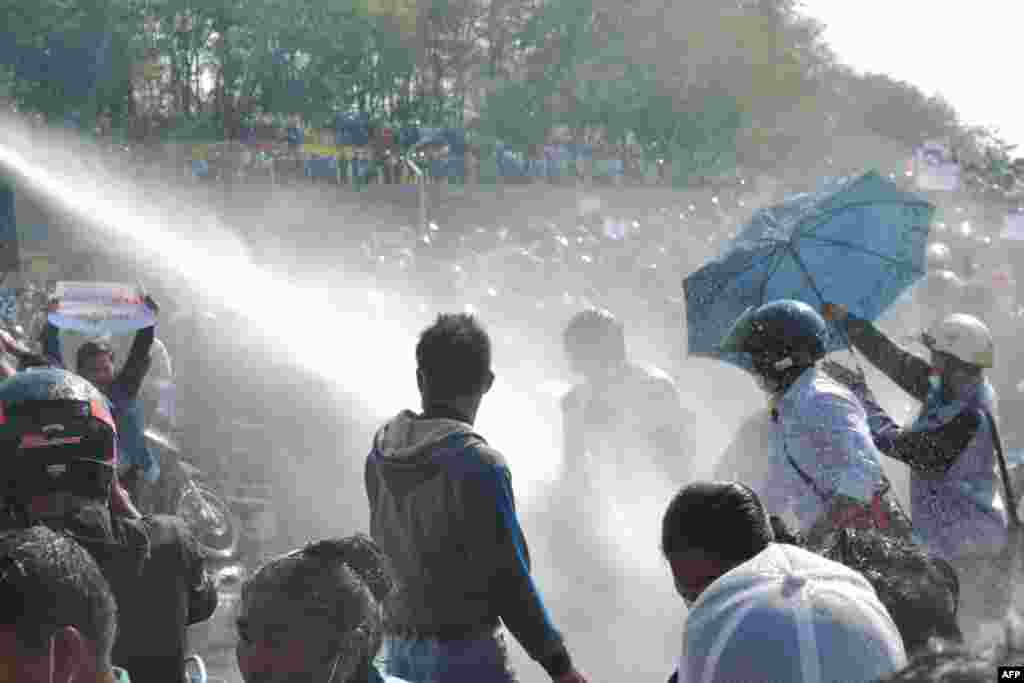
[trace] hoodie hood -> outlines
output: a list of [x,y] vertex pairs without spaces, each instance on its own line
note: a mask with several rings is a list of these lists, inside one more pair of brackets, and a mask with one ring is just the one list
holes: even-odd
[[470,424],[453,419],[441,418],[424,419],[409,410],[405,410],[384,425],[377,433],[374,439],[374,450],[378,456],[392,464],[419,464],[429,460],[433,449],[441,443],[457,435],[464,435],[480,442],[484,442]]

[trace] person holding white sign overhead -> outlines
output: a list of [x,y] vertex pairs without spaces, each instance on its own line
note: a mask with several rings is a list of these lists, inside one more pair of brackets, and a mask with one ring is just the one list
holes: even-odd
[[[140,328],[136,333],[128,357],[120,371],[115,372],[115,356],[113,348],[106,341],[89,341],[80,346],[76,354],[76,372],[101,390],[110,401],[117,426],[121,459],[119,466],[121,477],[136,503],[145,506],[141,500],[160,475],[159,461],[146,445],[144,434],[145,418],[142,403],[139,397],[142,382],[149,369],[151,348],[155,337],[155,324]],[[65,368],[59,337],[59,328],[49,319],[40,337],[44,352],[54,364]],[[155,314],[160,309],[150,296],[144,296],[145,305]],[[51,302],[51,311],[60,306],[60,301],[56,299]]]

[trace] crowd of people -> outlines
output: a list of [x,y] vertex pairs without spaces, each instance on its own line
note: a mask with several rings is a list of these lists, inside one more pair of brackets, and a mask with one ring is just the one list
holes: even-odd
[[[930,343],[940,382],[930,382],[928,368],[908,356],[887,356],[897,368],[921,371],[903,382],[923,395],[928,416],[937,400],[957,409],[901,431],[882,413],[859,375],[824,359],[824,318],[805,304],[784,301],[766,305],[740,318],[722,346],[752,354],[754,373],[770,398],[774,456],[767,464],[768,482],[698,481],[682,486],[663,515],[661,548],[687,612],[674,681],[871,681],[909,676],[933,665],[935,677],[906,680],[943,680],[940,667],[990,668],[1015,656],[1009,637],[982,658],[963,649],[964,608],[974,609],[995,591],[1000,608],[985,618],[1000,620],[1010,597],[990,569],[1008,542],[1007,516],[998,488],[988,488],[992,512],[969,515],[956,502],[968,493],[933,476],[987,457],[973,476],[994,478],[992,432],[984,421],[994,406],[974,399],[992,355],[991,341],[968,352],[939,325]],[[472,426],[495,377],[489,335],[476,317],[466,313],[442,315],[420,335],[415,351],[421,407],[403,411],[378,431],[366,460],[365,487],[371,514],[370,535],[318,541],[266,563],[245,582],[237,617],[239,670],[245,680],[513,681],[505,638],[507,629],[554,681],[591,681],[553,622],[533,577],[528,545],[518,517],[509,462]],[[23,680],[179,680],[184,676],[186,626],[211,617],[217,592],[188,531],[176,517],[141,515],[130,505],[118,508],[120,429],[112,372],[91,382],[51,364],[42,368],[26,354],[27,365],[0,385],[4,442],[13,457],[5,493],[2,577],[7,644],[5,664]],[[688,424],[670,419],[679,391],[670,378],[627,359],[622,327],[609,312],[590,308],[573,317],[565,331],[565,348],[583,381],[565,399],[566,452],[575,454],[566,476],[585,480],[583,457],[608,457],[626,447],[609,427],[622,427],[636,452],[645,438],[656,461],[677,481],[694,455]],[[879,453],[890,454],[934,475],[921,484],[932,490],[913,498],[914,527],[888,494]],[[881,344],[877,330],[845,316],[850,326]],[[933,523],[927,514],[945,505],[953,516]],[[829,318],[843,318],[842,306],[830,306]]]
[[[1000,415],[1014,415],[1015,360],[995,353],[1020,323],[1004,265],[977,243],[932,244],[927,281],[910,293],[927,358],[905,351],[878,324],[852,316],[839,301],[817,310],[796,301],[774,301],[740,316],[720,348],[746,354],[767,406],[748,420],[722,455],[712,479],[697,479],[699,417],[683,407],[683,392],[669,372],[629,357],[624,321],[601,306],[648,295],[669,316],[679,316],[678,277],[702,260],[729,228],[727,214],[701,219],[706,230],[680,234],[676,217],[696,213],[657,211],[640,221],[595,221],[568,231],[549,224],[517,236],[486,229],[453,238],[413,236],[403,276],[430,281],[451,308],[498,276],[485,257],[509,248],[543,277],[518,274],[522,299],[541,304],[531,286],[562,302],[546,312],[562,321],[564,353],[579,381],[563,398],[562,502],[551,535],[563,540],[555,554],[588,549],[586,519],[601,502],[591,480],[601,463],[646,459],[677,491],[662,514],[660,550],[681,600],[684,635],[677,661],[663,663],[672,681],[989,681],[996,665],[1022,662],[1013,590],[1017,577],[1015,500],[1000,473]],[[368,533],[324,539],[264,562],[245,581],[236,618],[238,671],[247,683],[290,680],[427,682],[514,681],[507,639],[510,633],[553,681],[601,680],[548,610],[520,518],[509,460],[473,426],[497,377],[485,320],[502,315],[500,297],[484,293],[477,313],[445,313],[421,333],[414,352],[421,404],[394,415],[367,445],[364,485],[370,520]],[[217,606],[217,588],[196,541],[178,517],[148,513],[147,488],[160,478],[160,464],[144,443],[146,377],[158,363],[153,326],[138,331],[122,365],[113,346],[92,341],[78,346],[69,372],[56,328],[45,325],[36,351],[5,332],[0,338],[7,359],[0,366],[0,448],[8,448],[0,544],[0,681],[183,681],[189,625],[209,620]],[[880,405],[863,373],[825,358],[830,324],[844,328],[855,350],[923,407],[914,422],[903,427]],[[886,458],[906,465],[912,478],[909,515],[881,466]],[[981,650],[968,648],[984,627],[1002,623],[1004,635]],[[640,287],[609,285],[600,269],[634,273]],[[395,263],[376,244],[365,251],[374,268]],[[658,287],[663,272],[676,283],[671,290]]]

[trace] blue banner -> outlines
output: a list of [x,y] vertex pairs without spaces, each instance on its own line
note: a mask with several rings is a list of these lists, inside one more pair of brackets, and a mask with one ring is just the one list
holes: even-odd
[[305,176],[311,178],[336,178],[338,174],[338,160],[331,158],[310,159],[305,162]]
[[0,288],[0,319],[10,323],[17,321],[18,307],[18,302],[17,293],[14,288]]
[[13,189],[4,183],[0,182],[0,271],[5,271],[17,270],[20,265],[17,225],[15,211],[15,198]]
[[368,145],[370,140],[369,123],[369,116],[364,113],[337,114],[335,121],[336,144],[340,145],[363,146]]
[[353,159],[351,163],[354,177],[363,178],[367,176],[369,172],[371,164],[370,160],[364,159]]
[[0,52],[0,62],[14,67],[16,78],[23,80],[49,82],[61,90],[64,99],[71,101],[80,101],[90,98],[101,83],[109,83],[113,78],[111,53],[112,34],[104,32],[77,32],[73,33],[55,33],[48,35],[45,48],[18,45],[13,34],[7,34],[1,37],[5,45]]
[[430,172],[433,177],[464,178],[466,172],[465,157],[457,156],[444,159],[439,159],[431,160],[430,165]]

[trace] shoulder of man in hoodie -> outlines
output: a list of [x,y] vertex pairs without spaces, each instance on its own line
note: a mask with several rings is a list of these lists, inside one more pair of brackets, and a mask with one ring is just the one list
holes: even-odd
[[475,432],[468,432],[453,454],[457,457],[460,469],[465,469],[466,473],[470,473],[476,470],[482,471],[492,471],[496,469],[508,469],[508,462],[502,453],[488,443],[485,438]]

